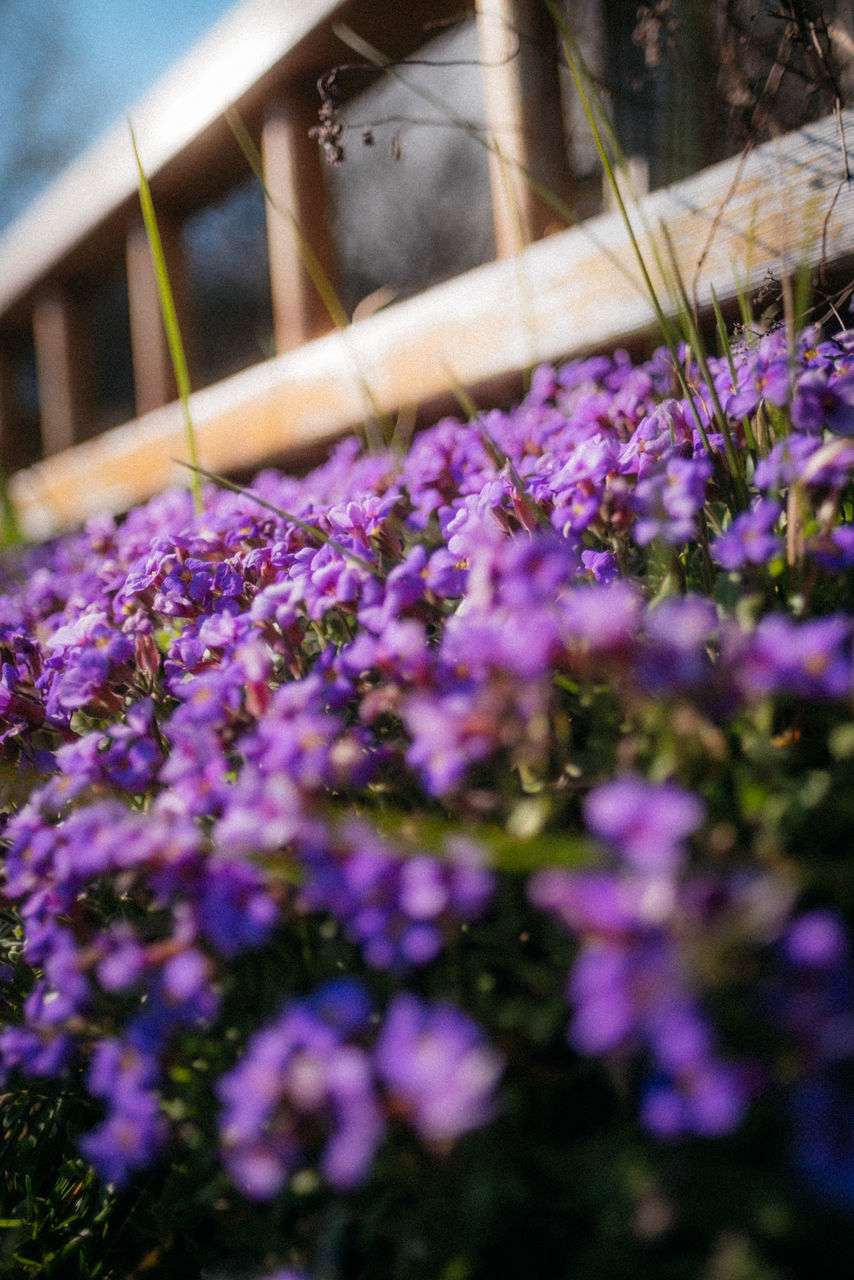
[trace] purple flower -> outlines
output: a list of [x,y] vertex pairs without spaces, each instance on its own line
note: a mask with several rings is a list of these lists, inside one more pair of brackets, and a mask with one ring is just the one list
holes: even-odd
[[638,986],[648,986],[650,974],[649,963],[641,963],[637,949],[631,949],[622,944],[596,939],[582,950],[575,962],[566,992],[574,1011],[570,1032],[571,1043],[581,1052],[590,1055],[606,1054],[623,1048],[631,1042],[638,1025]]
[[669,545],[678,546],[696,537],[696,516],[705,501],[706,485],[712,473],[711,463],[705,458],[686,459],[680,456],[668,458],[663,469],[658,468],[638,482],[633,498],[633,505],[638,515],[633,532],[636,543],[643,546],[658,537]]
[[93,704],[114,711],[122,704],[110,684],[134,658],[135,647],[132,637],[117,630],[101,612],[93,611],[81,615],[77,620],[57,629],[46,644],[50,652],[49,666],[54,675],[46,703],[50,717],[62,720],[64,713]]
[[322,1143],[321,1164],[329,1183],[343,1189],[363,1181],[385,1129],[367,1052],[346,1039],[358,1031],[370,1003],[351,980],[330,984],[308,1000],[291,1002],[277,1020],[256,1032],[250,1039],[243,1059],[217,1083],[217,1092],[221,1103],[220,1136],[224,1162],[236,1184],[251,1198],[262,1200],[274,1196],[291,1174],[314,1157],[319,1139]]
[[[299,1170],[314,1166],[343,1191],[364,1183],[388,1124],[407,1126],[438,1153],[493,1115],[502,1062],[480,1028],[456,1005],[431,1001],[453,973],[471,977],[504,926],[509,886],[464,831],[532,833],[519,857],[556,860],[530,879],[528,902],[564,925],[569,1043],[640,1083],[640,1121],[660,1139],[731,1132],[759,1084],[786,1086],[798,1167],[819,1194],[854,1203],[854,1097],[847,1078],[854,1055],[854,976],[847,928],[830,907],[808,910],[787,924],[800,846],[762,879],[743,870],[753,845],[775,842],[775,813],[754,813],[744,758],[728,773],[742,731],[793,711],[786,700],[837,701],[804,720],[804,751],[817,773],[843,779],[854,633],[848,612],[826,614],[854,561],[850,487],[854,454],[854,336],[803,335],[791,354],[782,328],[728,360],[710,360],[711,376],[733,421],[767,403],[780,409],[757,426],[760,460],[744,459],[751,500],[712,547],[723,574],[746,570],[767,592],[727,616],[731,589],[721,582],[720,606],[693,593],[703,548],[685,548],[686,593],[649,602],[641,548],[656,538],[678,549],[694,541],[704,502],[715,521],[725,507],[667,352],[636,369],[625,352],[538,370],[524,404],[471,425],[448,420],[416,436],[405,458],[365,454],[350,440],[306,478],[260,475],[254,485],[279,514],[244,496],[210,490],[200,517],[182,492],[43,547],[9,554],[0,591],[0,740],[5,750],[4,893],[22,921],[1,989],[25,1022],[0,1029],[1,1071],[64,1076],[89,1056],[88,1090],[104,1114],[82,1147],[104,1177],[121,1184],[205,1122],[193,1101],[177,1125],[198,1043],[221,1041],[220,990],[238,1001],[244,967],[293,951],[283,933],[294,921],[323,970],[350,958],[384,997],[385,1017],[375,1012],[366,986],[351,978],[289,1002],[263,1026],[242,1010],[246,1049],[217,1085],[222,1161],[237,1186],[259,1201],[278,1194]],[[766,1018],[758,1066],[726,1058],[713,1016],[721,1008],[736,1037],[754,973]],[[807,562],[779,574],[788,488],[796,485]],[[700,776],[708,759],[716,820],[688,856],[705,817],[703,801],[675,778]],[[698,411],[718,448],[705,378],[682,350]],[[639,773],[650,760],[658,778],[678,739],[686,751],[672,782],[650,782]],[[300,983],[301,963],[265,973],[265,989]],[[807,877],[808,893],[837,892],[820,857]],[[525,1065],[524,1026],[513,1025],[514,1063]],[[732,956],[762,954],[730,980]],[[668,715],[675,737],[663,746],[653,737]],[[555,830],[576,817],[580,786],[584,830]],[[416,968],[417,997],[394,982]],[[822,815],[821,787],[799,799]],[[513,465],[495,463],[487,436]],[[720,812],[732,793],[739,812]]]
[[106,1182],[116,1186],[122,1186],[135,1170],[149,1166],[165,1142],[166,1130],[165,1121],[160,1113],[159,1100],[155,1094],[143,1091],[131,1099],[121,1108],[111,1109],[102,1124],[82,1137],[79,1144],[81,1152]]
[[126,708],[123,721],[108,726],[104,732],[95,731],[62,746],[56,752],[57,763],[72,785],[81,781],[89,785],[111,785],[130,792],[144,793],[152,784],[163,757],[159,743],[155,739],[154,704],[150,698]]
[[374,1056],[378,1074],[397,1111],[402,1113],[426,1142],[443,1146],[454,1142],[459,1136],[485,1123],[492,1115],[494,1090],[502,1070],[501,1058],[486,1043],[478,1026],[450,1003],[424,1004],[407,992],[395,996],[387,1012]]
[[627,444],[620,450],[620,469],[625,474],[637,474],[639,481],[660,469],[660,458],[673,453],[674,447],[681,448],[692,441],[694,429],[684,405],[674,400],[665,400],[640,421]]
[[266,773],[253,764],[246,764],[233,784],[226,792],[222,815],[214,825],[213,834],[216,847],[230,858],[275,851],[287,847],[301,831],[304,825],[302,797],[297,787],[284,772]]
[[844,698],[850,693],[852,684],[851,620],[841,613],[797,623],[783,614],[767,614],[759,623],[751,636],[736,674],[748,696],[752,694],[778,693],[810,698]]
[[567,999],[573,1011],[567,1038],[582,1054],[645,1057],[650,1071],[640,1111],[644,1125],[660,1138],[676,1138],[688,1133],[710,1136],[732,1131],[741,1121],[753,1090],[751,1075],[740,1066],[722,1061],[718,1053],[713,1030],[692,989],[692,975],[680,942],[678,930],[694,938],[703,927],[701,899],[694,903],[689,893],[680,900],[673,887],[631,878],[551,869],[534,876],[528,892],[533,903],[557,915],[569,930],[583,939],[567,983]]
[[570,872],[562,868],[546,868],[536,873],[528,885],[528,896],[535,906],[556,916],[571,934],[591,933],[607,937],[631,934],[635,929],[639,920],[638,885],[609,873],[597,871]]
[[847,960],[849,953],[849,944],[846,930],[836,913],[826,910],[814,910],[797,918],[790,926],[784,940],[784,950],[789,961],[796,965],[819,970],[836,968]]
[[770,491],[781,489],[799,479],[810,459],[821,446],[817,439],[792,434],[777,442],[766,456],[760,459],[756,466],[754,477],[754,483],[759,490]]
[[156,1087],[158,1072],[157,1065],[131,1045],[107,1038],[96,1044],[88,1077],[89,1092],[107,1102],[107,1114],[103,1123],[80,1139],[80,1149],[104,1180],[116,1186],[123,1185],[134,1170],[149,1166],[164,1147],[167,1129]]
[[332,752],[335,741],[341,737],[343,726],[340,718],[327,710],[324,683],[318,673],[313,673],[304,680],[282,685],[274,694],[254,733],[246,738],[242,746],[246,758],[268,774],[279,774],[288,781],[309,789],[331,784],[335,779]]
[[586,657],[606,660],[611,671],[616,661],[632,656],[643,605],[640,594],[627,583],[621,580],[607,585],[581,585],[569,593],[561,609],[561,625],[565,640],[574,658],[583,664]]
[[820,432],[825,426],[838,436],[854,436],[854,371],[835,376],[829,368],[809,368],[799,376],[791,408],[792,420],[797,427],[806,432]]
[[763,338],[757,349],[745,352],[740,359],[735,387],[731,384],[728,370],[722,372],[718,387],[724,409],[729,416],[737,418],[754,413],[763,399],[779,407],[786,405],[791,397],[790,372],[786,352],[780,341],[779,333],[775,332]]
[[586,550],[581,552],[581,561],[584,569],[591,574],[595,581],[604,585],[615,581],[619,575],[618,564],[613,552]]
[[850,1069],[854,1051],[854,976],[848,932],[842,920],[829,908],[816,908],[793,919],[780,940],[781,963],[777,971],[770,1009],[779,1027],[786,1033],[791,1060],[799,1072],[789,1087],[788,1100],[793,1132],[791,1152],[794,1166],[809,1187],[824,1200],[849,1210],[854,1202],[854,1092],[851,1087]]
[[703,806],[698,797],[671,783],[651,784],[638,777],[625,777],[599,787],[588,795],[584,809],[586,824],[593,833],[611,845],[636,870],[652,875],[671,874],[679,869],[686,855],[685,841],[703,822]]
[[80,954],[68,930],[54,927],[43,961],[44,976],[38,980],[24,1002],[24,1012],[28,1022],[34,1026],[46,1027],[61,1025],[73,1016],[84,1012],[89,1004],[90,986],[82,966]]
[[104,990],[112,992],[123,990],[134,985],[144,973],[146,965],[145,951],[132,927],[125,922],[120,921],[106,929],[100,938],[100,949],[103,955],[96,968],[98,981]]
[[666,1140],[678,1138],[688,1133],[706,1137],[719,1137],[735,1130],[745,1117],[749,1095],[745,1085],[744,1073],[732,1065],[715,1062],[707,1064],[683,1080],[675,1081],[663,1076],[654,1078],[645,1091],[641,1106],[641,1119],[647,1129],[655,1136]]
[[605,495],[605,482],[610,472],[618,470],[618,447],[615,440],[598,434],[579,442],[566,463],[550,478],[549,487],[554,503],[553,523],[559,531],[579,533],[588,527],[596,517]]
[[644,689],[655,696],[689,691],[701,697],[713,690],[714,668],[709,653],[710,643],[718,628],[718,616],[714,605],[701,596],[669,597],[647,611],[644,623],[643,643],[638,656],[638,673]]
[[712,550],[715,557],[726,570],[733,571],[741,568],[748,564],[764,564],[782,552],[783,543],[780,537],[772,531],[781,513],[781,505],[769,499],[759,499],[753,508],[736,516],[730,528],[712,544]]
[[299,901],[304,910],[326,911],[342,922],[346,936],[360,947],[365,960],[371,967],[399,971],[432,961],[442,950],[447,936],[464,921],[473,920],[485,910],[494,892],[495,882],[476,845],[462,838],[446,840],[443,860],[387,847],[365,823],[348,822],[331,848],[322,843],[307,845],[299,857],[306,874]]
[[223,860],[213,860],[206,864],[195,904],[200,931],[223,956],[232,957],[245,949],[263,945],[270,938],[278,918],[278,909],[260,872],[247,864]]
[[461,784],[470,765],[486,758],[498,748],[501,742],[501,722],[496,709],[492,714],[486,706],[478,707],[478,690],[468,682],[441,694],[413,694],[407,700],[403,709],[404,722],[412,738],[412,744],[407,752],[407,762],[419,772],[428,791],[438,797],[451,792]]
[[49,1028],[44,1030],[23,1026],[8,1026],[0,1029],[0,1079],[6,1079],[9,1071],[17,1069],[27,1075],[59,1078],[65,1075],[74,1057],[74,1042],[70,1035]]
[[854,567],[854,524],[841,524],[832,529],[826,537],[811,539],[808,546],[810,556],[819,566],[832,572],[842,572]]

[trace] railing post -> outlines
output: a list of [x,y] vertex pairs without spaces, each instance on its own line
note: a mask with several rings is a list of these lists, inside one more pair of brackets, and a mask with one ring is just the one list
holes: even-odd
[[271,109],[264,124],[262,142],[265,184],[271,199],[267,203],[267,232],[276,350],[280,353],[294,348],[332,327],[332,321],[302,261],[299,250],[299,235],[304,237],[328,277],[334,276],[333,253],[327,227],[326,198],[322,158],[316,141],[309,136],[309,130],[316,121],[309,93],[294,93]]
[[493,149],[490,153],[490,177],[497,251],[499,258],[515,254],[526,244],[542,236],[550,228],[564,225],[551,207],[535,191],[525,176],[526,172],[553,193],[566,201],[571,189],[561,106],[556,33],[543,0],[477,0],[476,7],[479,51],[482,65],[486,127]]
[[35,351],[43,454],[47,456],[60,452],[88,435],[92,427],[92,378],[90,340],[85,314],[68,289],[52,286],[36,300],[33,312],[33,332]]
[[[126,241],[126,263],[130,328],[136,412],[137,417],[169,403],[177,397],[177,388],[165,330],[162,320],[154,265],[144,225],[140,221],[130,228]],[[182,336],[182,342],[191,358],[191,338],[180,224],[158,212],[158,226]]]

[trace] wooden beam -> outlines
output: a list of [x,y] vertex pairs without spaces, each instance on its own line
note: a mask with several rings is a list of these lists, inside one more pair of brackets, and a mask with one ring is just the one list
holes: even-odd
[[[162,320],[154,265],[144,225],[140,221],[130,229],[126,242],[126,259],[128,298],[136,413],[140,416],[175,399],[178,392],[165,330]],[[182,248],[180,224],[158,212],[158,226],[188,362],[192,363],[192,335]]]
[[68,289],[54,286],[45,290],[37,300],[33,313],[33,329],[38,383],[42,446],[45,456],[61,452],[87,436],[92,429],[93,417],[91,352],[87,318],[79,302]]
[[562,225],[551,207],[535,192],[525,173],[559,197],[568,201],[571,186],[561,105],[556,34],[543,0],[477,0],[476,7],[479,50],[482,66],[486,127],[493,149],[490,154],[490,175],[497,253],[502,258],[519,252],[521,248]]
[[287,351],[332,328],[333,321],[304,265],[300,249],[301,236],[330,282],[334,275],[333,253],[327,223],[323,162],[317,141],[309,136],[309,129],[317,122],[315,104],[306,94],[292,94],[287,102],[279,102],[269,113],[263,128],[262,144],[265,184],[270,198],[267,202],[267,232],[276,350],[278,354]]
[[[483,266],[300,348],[249,369],[193,396],[192,407],[203,465],[222,472],[245,470],[343,434],[370,414],[366,384],[379,411],[389,413],[406,404],[429,405],[448,393],[450,383],[490,387],[536,362],[558,360],[656,334],[654,309],[641,283],[628,234],[619,214],[610,213],[529,246],[520,257]],[[722,305],[759,288],[771,273],[825,263],[850,265],[854,258],[854,190],[843,184],[843,162],[838,121],[831,117],[753,151],[745,162],[730,160],[643,199],[635,215],[637,236],[666,310],[677,310],[656,273],[648,228],[668,227],[680,273],[707,310],[714,290]],[[27,534],[39,538],[101,510],[123,510],[174,483],[186,483],[186,472],[170,460],[186,456],[180,405],[170,405],[13,476],[11,489]],[[854,130],[854,110],[842,115],[842,129]]]

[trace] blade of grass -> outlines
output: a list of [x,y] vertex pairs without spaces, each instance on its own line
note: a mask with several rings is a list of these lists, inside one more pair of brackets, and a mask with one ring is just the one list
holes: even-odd
[[[651,304],[665,345],[670,353],[676,376],[686,403],[690,406],[696,427],[704,448],[714,467],[718,481],[725,492],[726,482],[718,453],[712,447],[680,361],[676,332],[660,300],[629,214],[608,145],[617,155],[621,155],[618,142],[609,123],[605,126],[607,114],[566,21],[554,0],[544,0],[561,38],[567,64],[619,214],[624,226],[644,283],[646,295]],[[669,281],[654,236],[648,235],[659,272],[667,287],[677,312],[681,317],[689,347],[692,321],[690,307],[676,283]]]
[[21,544],[24,540],[13,501],[9,489],[5,474],[0,468],[0,548],[6,550]]
[[696,428],[707,454],[715,467],[716,478],[723,492],[731,491],[733,512],[743,509],[748,501],[742,461],[735,447],[728,419],[723,411],[709,367],[693,304],[684,285],[678,261],[667,227],[660,222],[657,236],[644,224],[655,263],[678,319],[683,338],[708,386],[713,416],[722,436],[731,485],[727,481],[718,451],[712,447],[695,398],[679,359],[676,333],[658,297],[631,220],[611,155],[616,156],[619,167],[626,171],[628,167],[602,101],[565,19],[553,0],[544,0],[563,41],[565,55],[606,176],[638,262],[666,346],[670,353],[683,396],[690,407]]
[[153,260],[160,307],[179,397],[183,409],[188,455],[194,471],[192,482],[194,508],[198,514],[202,509],[201,481],[198,472],[198,453],[195,431],[190,408],[191,387],[187,363],[172,289],[150,188],[141,160],[133,124],[128,116],[131,139],[138,172],[140,205]]
[[[598,110],[593,106],[599,95],[591,92],[592,83],[565,19],[553,0],[545,0],[546,6],[561,36],[568,67],[605,174],[643,279],[646,293],[653,307],[662,335],[674,355],[676,346],[672,328],[659,299],[624,200],[622,186],[618,179],[600,122],[604,115],[604,110]],[[612,134],[612,146],[617,143]]]

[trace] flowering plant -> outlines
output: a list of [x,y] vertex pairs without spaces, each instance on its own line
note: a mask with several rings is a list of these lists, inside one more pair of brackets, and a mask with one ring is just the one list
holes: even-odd
[[537,371],[520,405],[425,429],[403,457],[345,442],[303,479],[263,472],[243,494],[209,485],[201,513],[183,491],[5,560],[0,605],[0,739],[3,745],[2,1180],[7,1274],[124,1275],[141,1263],[161,1275],[261,1274],[515,1277],[537,1256],[543,1275],[793,1275],[805,1266],[831,1276],[854,1236],[854,975],[849,928],[854,899],[850,846],[854,807],[854,485],[854,334],[805,332],[792,344],[783,329],[745,340],[724,358],[596,356]]

